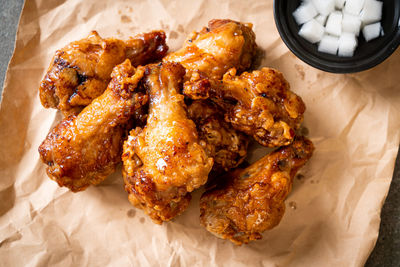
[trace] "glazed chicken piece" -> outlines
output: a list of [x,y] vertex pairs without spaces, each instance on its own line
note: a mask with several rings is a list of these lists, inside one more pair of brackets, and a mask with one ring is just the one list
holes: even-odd
[[252,24],[248,23],[245,24],[227,19],[223,20],[216,19],[210,21],[207,27],[203,28],[200,32],[193,32],[186,40],[183,47],[178,51],[168,55],[162,60],[182,63],[187,71],[185,79],[184,93],[194,99],[203,99],[208,97],[208,92],[210,89],[210,80],[219,80],[229,69],[234,67],[240,72],[249,69],[257,52],[257,46],[255,42],[255,35],[252,29]]
[[168,47],[165,42],[165,33],[162,31],[155,31],[138,35],[125,41],[112,38],[104,39],[99,36],[97,32],[93,31],[87,38],[73,42],[56,52],[51,64],[48,69],[46,74],[40,85],[39,92],[42,105],[46,108],[56,108],[62,111],[64,115],[77,114],[95,98],[101,95],[105,90],[111,79],[110,75],[114,67],[123,62],[126,58],[130,60],[133,66],[144,65],[159,60],[166,54]]
[[184,101],[184,96],[180,94],[185,69],[178,63],[163,63],[163,64],[147,66],[144,81],[144,85],[149,95],[149,113],[146,126],[142,128],[137,128],[131,131],[128,140],[124,143],[123,156],[123,173],[126,190],[129,194],[129,199],[132,204],[144,210],[154,222],[160,224],[164,221],[169,221],[184,211],[187,207],[192,196],[188,193],[206,183],[210,171],[213,165],[213,159],[209,157],[200,143],[194,122],[188,118]]
[[196,100],[188,105],[188,112],[189,118],[195,122],[199,136],[199,138],[204,144],[205,150],[208,156],[214,159],[213,172],[217,174],[235,168],[242,163],[247,153],[248,139],[245,135],[231,127],[228,123],[224,121],[223,111],[216,105],[210,101],[202,100]]
[[300,98],[289,90],[289,85],[280,72],[272,69],[265,68],[261,70],[236,76],[236,72],[240,73],[250,68],[257,52],[254,33],[251,29],[252,25],[228,20],[211,20],[208,26],[198,33],[194,32],[186,41],[183,48],[166,56],[163,60],[168,61],[180,62],[187,70],[184,87],[184,94],[192,99],[206,99],[210,98],[222,108],[226,114],[225,119],[232,124],[234,128],[254,137],[262,145],[272,147],[287,145],[293,140],[295,132],[302,121],[305,106]]
[[245,169],[237,169],[226,175],[224,184],[220,184],[215,188],[205,192],[202,196],[200,202],[200,219],[201,223],[206,229],[219,238],[228,239],[237,245],[262,238],[261,233],[278,225],[285,211],[285,206],[284,202],[288,194],[291,190],[293,178],[298,170],[306,163],[313,153],[314,148],[312,142],[306,138],[300,137],[290,145],[279,149],[265,156]]
[[251,72],[244,72],[240,76],[236,76],[236,70],[232,69],[225,74],[223,78],[222,84],[213,87],[215,90],[213,100],[225,109],[225,120],[231,123],[234,128],[254,137],[262,146],[274,147],[287,145],[291,143],[295,135],[295,131],[299,128],[302,121],[305,110],[305,105],[301,98],[291,91],[289,83],[286,81],[281,72],[270,68],[264,68]]
[[96,185],[102,181],[114,171],[121,158],[123,142],[128,130],[132,128],[132,118],[137,110],[147,102],[148,98],[145,92],[140,92],[137,86],[144,73],[144,67],[139,67],[136,71],[128,59],[122,64],[116,66],[111,75],[112,79],[105,92],[86,107],[77,115],[72,115],[66,118],[54,127],[39,147],[39,151],[42,161],[48,165],[47,174],[61,186],[67,187],[74,192],[84,190],[91,184]]

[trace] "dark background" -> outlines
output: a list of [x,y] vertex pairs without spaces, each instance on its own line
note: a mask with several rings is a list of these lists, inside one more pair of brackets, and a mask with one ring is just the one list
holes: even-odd
[[[400,152],[397,156],[396,165],[394,172],[393,179],[388,196],[382,210],[381,219],[381,223],[378,240],[376,246],[368,260],[365,266],[383,266],[387,267],[394,266],[400,266],[400,207],[399,203],[400,195]],[[23,0],[0,0],[0,50],[0,91],[2,91],[2,87],[6,70],[13,51],[16,32],[20,14],[23,4]]]

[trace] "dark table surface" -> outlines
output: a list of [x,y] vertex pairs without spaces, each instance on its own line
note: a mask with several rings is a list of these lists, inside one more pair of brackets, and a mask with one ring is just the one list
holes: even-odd
[[[365,266],[383,266],[387,267],[392,266],[400,266],[400,207],[399,203],[400,197],[400,152],[396,160],[396,165],[393,176],[393,179],[388,196],[382,210],[381,219],[381,223],[378,240],[376,246],[368,260]],[[14,47],[15,36],[17,28],[19,17],[23,4],[23,0],[0,0],[0,20],[1,24],[0,31],[0,88],[1,91],[7,66],[12,54]]]

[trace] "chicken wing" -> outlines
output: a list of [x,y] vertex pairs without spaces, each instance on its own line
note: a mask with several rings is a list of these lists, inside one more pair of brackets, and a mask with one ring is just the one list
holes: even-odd
[[178,51],[168,55],[162,60],[182,63],[187,71],[184,88],[184,93],[194,99],[207,98],[210,87],[210,79],[215,80],[220,80],[225,72],[234,67],[239,71],[244,71],[250,68],[257,51],[257,46],[255,42],[255,35],[252,29],[252,24],[249,23],[245,24],[227,19],[223,20],[214,19],[210,21],[207,27],[203,28],[200,32],[193,32],[186,40],[183,47]]
[[73,42],[60,50],[56,51],[54,58],[45,76],[40,85],[39,92],[42,105],[46,108],[55,108],[59,109],[66,115],[77,114],[95,98],[103,93],[111,79],[110,75],[114,66],[121,63],[128,58],[134,66],[143,65],[160,59],[166,54],[168,47],[165,42],[165,33],[162,31],[155,31],[138,35],[126,41],[123,41],[111,38],[107,39],[102,39],[94,30],[87,38]]
[[189,118],[195,122],[199,136],[199,138],[204,144],[205,149],[208,156],[214,159],[213,171],[217,174],[237,167],[241,163],[242,163],[247,153],[248,139],[245,135],[234,129],[226,122],[224,120],[223,112],[220,108],[210,101],[202,100],[194,100],[188,107],[188,112]]
[[132,204],[144,210],[154,222],[160,224],[164,221],[168,221],[184,211],[188,206],[190,199],[190,192],[206,183],[208,176],[213,164],[213,159],[207,156],[205,150],[200,144],[195,124],[188,117],[185,109],[184,98],[179,92],[181,90],[183,78],[185,71],[181,65],[176,63],[159,63],[161,64],[147,66],[144,81],[150,99],[147,123],[143,129],[139,127],[131,131],[128,140],[124,143],[123,156],[123,172],[126,190],[129,194],[129,199]]
[[204,193],[200,201],[200,220],[202,225],[210,232],[218,237],[229,240],[238,245],[254,240],[263,238],[261,233],[278,225],[284,213],[285,209],[284,201],[291,189],[293,178],[298,170],[306,163],[313,153],[314,148],[312,142],[304,138],[300,137],[290,145],[279,149],[267,155],[245,169],[237,169],[225,176],[225,184],[220,184],[215,188]]
[[289,83],[286,81],[281,72],[270,68],[264,68],[251,72],[244,72],[240,76],[236,76],[236,70],[232,69],[224,75],[222,83],[213,87],[214,101],[224,108],[225,112],[225,120],[233,125],[234,128],[254,137],[262,146],[274,147],[286,145],[290,144],[293,140],[295,133],[303,120],[303,114],[305,111],[305,105],[301,98],[291,91]]
[[91,184],[96,185],[102,181],[115,170],[116,166],[121,160],[123,139],[131,125],[132,118],[135,112],[148,101],[147,95],[143,92],[138,91],[137,86],[144,73],[144,68],[140,67],[136,70],[127,59],[125,62],[115,67],[111,75],[112,79],[105,92],[91,103],[78,115],[71,115],[60,122],[48,135],[39,147],[39,151],[42,161],[48,165],[47,174],[61,186],[66,186],[74,192],[83,190]]

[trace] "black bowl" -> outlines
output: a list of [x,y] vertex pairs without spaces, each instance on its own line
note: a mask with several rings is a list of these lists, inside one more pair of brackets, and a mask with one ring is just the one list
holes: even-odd
[[281,37],[289,49],[298,57],[305,62],[312,66],[325,71],[336,73],[350,73],[362,71],[373,67],[382,62],[394,52],[400,43],[400,0],[383,0],[382,26],[384,31],[384,35],[367,43],[364,38],[360,36],[358,46],[353,57],[341,57],[328,54],[317,51],[317,45],[310,43],[298,35],[300,27],[295,21],[292,14],[295,9],[300,5],[301,0],[274,0],[274,15],[276,25]]

